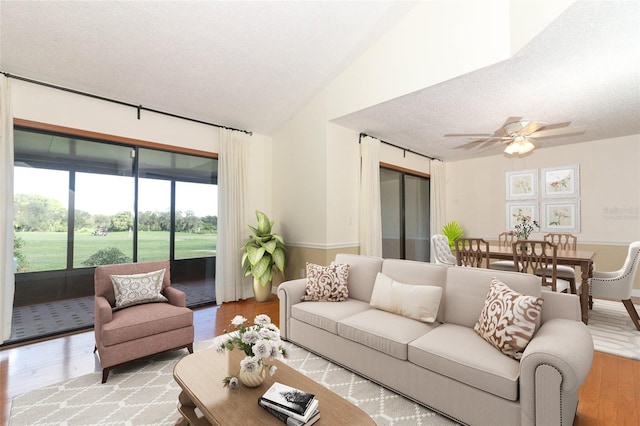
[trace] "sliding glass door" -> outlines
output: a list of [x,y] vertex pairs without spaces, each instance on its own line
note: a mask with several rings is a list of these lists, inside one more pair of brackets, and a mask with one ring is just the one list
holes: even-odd
[[382,241],[383,257],[405,259],[421,261],[430,261],[430,195],[429,178],[415,175],[402,171],[381,167],[380,174],[381,209],[382,223]]

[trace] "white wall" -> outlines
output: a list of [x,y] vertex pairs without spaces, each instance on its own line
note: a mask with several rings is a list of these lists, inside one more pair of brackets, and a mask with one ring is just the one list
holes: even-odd
[[[287,230],[285,235],[290,243],[307,247],[330,248],[342,245],[352,245],[357,239],[358,206],[349,197],[357,198],[359,174],[340,169],[347,166],[359,170],[358,133],[327,124],[332,119],[432,85],[505,59],[511,54],[510,38],[513,26],[510,22],[510,2],[506,0],[480,1],[440,1],[420,2],[394,27],[315,97],[284,126],[274,134],[274,208]],[[383,160],[405,168],[429,174],[429,160],[409,154],[404,157],[402,151],[384,148]],[[481,31],[468,31],[478,27],[478,22],[482,22]]]
[[[581,230],[578,234],[580,243],[607,244],[625,244],[640,239],[640,139],[639,135],[533,150],[530,155],[520,158],[501,155],[448,163],[446,169],[446,221],[457,220],[465,230],[465,235],[496,239],[498,234],[506,229],[505,172],[536,168],[541,175],[541,168],[571,165],[580,165],[580,182]],[[612,214],[616,211],[624,212],[620,214]],[[543,235],[539,232],[532,237]]]

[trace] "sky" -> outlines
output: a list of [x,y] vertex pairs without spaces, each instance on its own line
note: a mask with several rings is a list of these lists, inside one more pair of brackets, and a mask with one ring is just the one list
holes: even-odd
[[[129,177],[80,173],[76,173],[76,191],[75,208],[94,214],[101,214],[112,215],[119,212],[133,210],[133,179]],[[49,170],[21,167],[15,167],[14,182],[14,194],[36,194],[59,200],[64,206],[68,206],[68,173],[64,171]],[[182,182],[178,182],[176,186],[176,210],[185,212],[191,210],[198,216],[217,215],[217,186]],[[170,203],[170,187],[168,181],[140,179],[140,188],[139,211],[169,211]]]

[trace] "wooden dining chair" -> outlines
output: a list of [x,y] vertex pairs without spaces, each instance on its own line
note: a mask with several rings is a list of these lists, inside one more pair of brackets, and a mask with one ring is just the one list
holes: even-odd
[[539,271],[543,288],[548,287],[555,292],[566,292],[570,287],[569,281],[557,278],[557,246],[549,241],[533,240],[523,240],[512,243],[513,257],[514,264],[522,264],[522,272],[528,273],[532,273]]
[[[552,243],[556,245],[557,249],[562,250],[571,250],[575,251],[577,248],[577,238],[574,234],[564,233],[549,233],[544,236],[544,240]],[[576,294],[576,272],[574,267],[566,265],[557,265],[557,278],[565,280],[570,283],[570,291],[574,294]],[[541,270],[534,271],[535,275],[541,276]]]
[[455,241],[456,247],[456,258],[458,266],[473,267],[481,268],[489,265],[489,243],[483,239],[479,238],[460,238]]
[[[489,263],[488,269],[507,271],[521,270],[521,267],[515,269],[513,261],[507,260],[500,260]],[[499,234],[498,237],[498,245],[502,247],[506,247],[511,248],[513,242],[517,241],[517,236],[515,232],[511,231],[507,231]]]

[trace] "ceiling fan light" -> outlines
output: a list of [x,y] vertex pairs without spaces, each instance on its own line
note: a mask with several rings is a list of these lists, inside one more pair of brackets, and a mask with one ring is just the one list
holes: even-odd
[[515,138],[513,142],[512,142],[505,148],[504,152],[507,154],[524,154],[529,152],[533,150],[535,146],[528,138],[519,136]]

